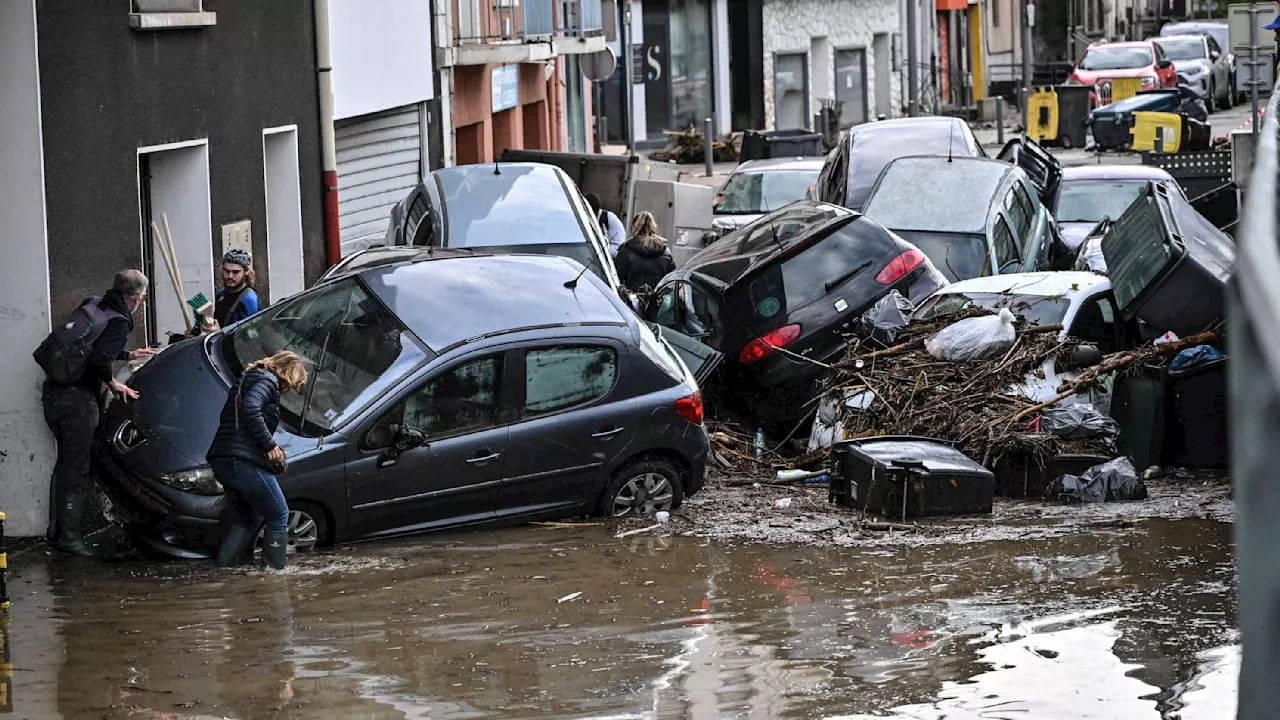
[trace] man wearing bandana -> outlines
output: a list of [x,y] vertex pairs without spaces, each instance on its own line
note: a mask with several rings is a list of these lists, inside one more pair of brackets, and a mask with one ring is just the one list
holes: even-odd
[[194,334],[208,332],[234,324],[256,313],[259,309],[259,299],[253,287],[254,277],[251,254],[243,250],[231,250],[224,255],[222,265],[223,288],[216,293],[212,319],[213,323],[204,322],[194,330]]

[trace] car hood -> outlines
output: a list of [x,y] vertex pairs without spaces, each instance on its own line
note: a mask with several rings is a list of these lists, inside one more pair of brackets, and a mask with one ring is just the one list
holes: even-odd
[[1209,64],[1204,59],[1191,59],[1187,60],[1182,60],[1174,61],[1174,68],[1178,73],[1195,74],[1206,72],[1209,68]]
[[[114,443],[112,448],[125,459],[135,472],[151,477],[159,474],[206,464],[205,456],[218,426],[220,414],[230,386],[212,363],[205,349],[206,338],[195,338],[166,348],[136,371],[129,380],[129,385],[140,393],[136,402],[112,401],[105,430],[108,440],[112,439],[124,421],[132,421],[146,440],[130,449],[125,449]],[[275,434],[281,446],[292,458],[316,443],[296,437],[281,429]],[[216,354],[223,338],[220,334],[208,339],[210,351]]]
[[1093,84],[1097,82],[1114,78],[1131,78],[1144,76],[1152,74],[1152,69],[1149,65],[1145,67],[1110,70],[1076,70],[1075,74],[1080,81],[1085,84]]
[[1059,222],[1058,227],[1061,238],[1067,249],[1074,252],[1084,241],[1088,236],[1090,232],[1097,224],[1093,222]]

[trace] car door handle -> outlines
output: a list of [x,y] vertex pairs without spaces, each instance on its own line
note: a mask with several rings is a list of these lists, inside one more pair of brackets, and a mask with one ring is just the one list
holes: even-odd
[[590,435],[594,438],[601,439],[608,439],[624,431],[624,426],[610,429],[599,431]]
[[469,464],[481,464],[489,462],[496,459],[500,456],[500,453],[490,453],[489,455],[473,457],[464,461]]

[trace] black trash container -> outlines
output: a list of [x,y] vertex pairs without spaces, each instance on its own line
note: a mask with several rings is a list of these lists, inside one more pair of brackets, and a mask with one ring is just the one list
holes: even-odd
[[837,443],[833,448],[837,463],[837,471],[830,483],[829,500],[843,506],[870,512],[894,519],[928,516],[990,513],[993,505],[994,479],[993,473],[961,453],[950,443],[924,438],[896,436],[885,436]]
[[1061,85],[1056,88],[1058,100],[1059,119],[1057,144],[1067,149],[1084,147],[1087,142],[1087,123],[1090,111],[1089,102],[1091,87],[1086,85]]
[[1166,442],[1166,463],[1177,467],[1198,468],[1226,468],[1228,461],[1227,421],[1228,414],[1226,377],[1226,357],[1184,369],[1168,372],[1168,394],[1170,409],[1169,436]]
[[1131,459],[1139,473],[1152,466],[1162,465],[1167,431],[1166,401],[1167,397],[1167,380],[1163,369],[1139,368],[1135,371],[1120,376],[1115,381],[1111,406],[1111,414],[1121,429],[1117,441],[1118,449]]
[[744,133],[740,157],[741,161],[789,157],[821,157],[821,134],[802,129],[769,131],[749,130]]

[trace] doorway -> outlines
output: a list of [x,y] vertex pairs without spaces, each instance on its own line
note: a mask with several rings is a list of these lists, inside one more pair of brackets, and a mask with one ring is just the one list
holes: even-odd
[[880,33],[873,36],[873,47],[875,106],[877,116],[892,117],[891,106],[891,92],[892,74],[891,67],[892,53],[889,33]]
[[303,241],[297,132],[296,125],[263,130],[264,179],[267,234],[267,266],[269,302],[277,302],[304,289]]
[[763,0],[741,0],[733,3],[733,11],[729,13],[728,25],[730,49],[729,57],[730,67],[729,71],[732,115],[732,130],[761,129],[765,127],[765,113],[764,96],[760,90],[764,85],[763,16]]
[[[185,301],[201,292],[212,302],[215,285],[210,196],[208,142],[204,139],[164,145],[140,148],[138,152],[138,171],[141,245],[143,249],[144,271],[151,280],[145,320],[148,345],[166,343],[170,335],[185,333],[193,325],[193,314]],[[166,251],[158,246],[152,227],[153,221],[163,234],[166,218],[172,235],[177,277],[173,276],[165,260]]]

